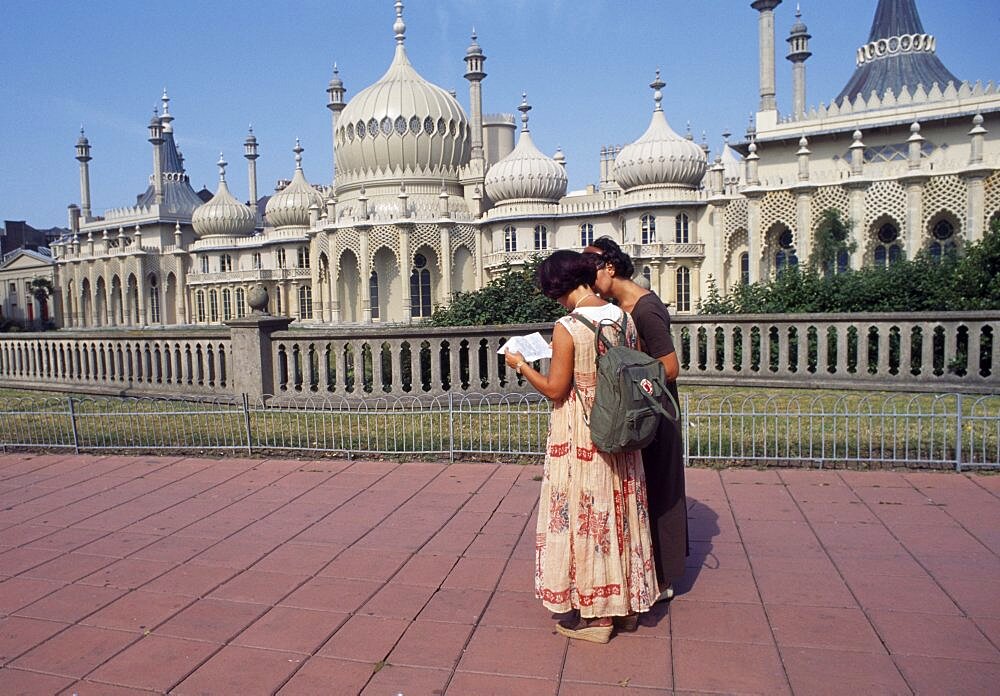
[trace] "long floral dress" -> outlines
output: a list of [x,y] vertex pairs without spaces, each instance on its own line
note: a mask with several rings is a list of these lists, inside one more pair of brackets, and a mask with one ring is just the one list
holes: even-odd
[[[596,386],[595,343],[593,331],[570,315],[559,320],[570,332],[574,341],[574,388],[565,400],[553,404],[540,497],[536,539],[536,595],[552,612],[566,612],[576,608],[584,618],[619,616],[648,611],[659,592],[654,571],[646,498],[646,489],[640,451],[609,455],[594,448],[576,390],[580,392],[589,414]],[[620,320],[623,311],[612,305],[576,309],[595,324],[602,319]],[[625,344],[634,347],[637,341],[633,321],[629,321]],[[620,331],[605,329],[602,334],[613,342],[621,340]]]

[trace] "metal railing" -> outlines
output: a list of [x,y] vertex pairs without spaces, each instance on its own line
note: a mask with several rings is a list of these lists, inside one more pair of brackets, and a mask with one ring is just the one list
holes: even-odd
[[[455,457],[540,457],[545,451],[550,403],[534,394],[448,394],[436,397],[381,397],[362,402],[341,397],[320,396],[290,401],[278,399],[197,402],[148,398],[67,397],[10,399],[0,405],[0,441],[3,451],[26,449],[61,449],[76,452],[143,452],[150,451],[332,454],[345,457],[380,455]],[[1000,468],[1000,396],[938,395],[779,395],[770,392],[757,394],[681,395],[681,429],[688,464],[842,467]]]

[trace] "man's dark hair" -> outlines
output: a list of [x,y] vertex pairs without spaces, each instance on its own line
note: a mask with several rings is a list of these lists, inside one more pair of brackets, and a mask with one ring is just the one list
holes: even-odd
[[628,280],[635,274],[635,267],[630,256],[624,252],[617,242],[610,237],[599,237],[590,243],[591,246],[601,250],[601,260],[613,266],[618,277]]
[[596,268],[593,262],[580,253],[568,250],[559,250],[554,252],[540,264],[536,272],[536,279],[541,292],[549,298],[557,299],[582,285],[592,286],[596,279]]

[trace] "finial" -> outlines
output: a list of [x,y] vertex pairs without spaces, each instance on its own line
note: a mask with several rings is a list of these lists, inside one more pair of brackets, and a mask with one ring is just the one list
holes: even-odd
[[292,151],[295,152],[296,169],[301,171],[302,167],[301,165],[302,159],[301,153],[305,150],[301,147],[299,138],[296,138],[296,144]]
[[217,165],[219,168],[220,178],[220,182],[225,182],[225,169],[228,163],[224,160],[223,153],[221,151]]
[[405,40],[405,34],[406,26],[402,16],[403,8],[403,4],[402,0],[396,0],[395,4],[396,18],[393,28],[397,45],[403,45]]
[[796,12],[795,14],[796,18],[801,18],[801,12],[800,3],[796,3]]
[[[80,129],[80,133],[81,137],[85,137],[84,123],[83,125],[81,122]],[[977,117],[978,115],[981,120],[981,115],[977,114]]]
[[660,79],[660,69],[657,67],[655,74],[655,78],[653,82],[651,82],[649,86],[654,90],[654,97],[655,107],[654,111],[662,111],[662,107],[661,103],[662,99],[662,89],[666,84]]
[[528,119],[529,121],[528,113],[532,107],[527,103],[526,92],[522,92],[522,103],[516,108],[521,112],[522,132],[528,132]]
[[161,100],[163,104],[163,114],[166,116],[169,112],[169,105],[170,99],[167,93],[166,87],[164,87],[162,93]]
[[691,124],[689,119],[686,124],[685,138],[690,141],[693,141],[694,137],[691,130]]
[[731,133],[727,128],[722,134],[724,141],[724,142],[728,147],[729,139],[732,135]]

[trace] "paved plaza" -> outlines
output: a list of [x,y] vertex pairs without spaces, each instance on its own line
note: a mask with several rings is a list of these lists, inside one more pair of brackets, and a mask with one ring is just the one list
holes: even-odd
[[606,646],[570,641],[554,633],[554,619],[532,595],[535,512],[540,466],[325,460],[313,461],[9,454],[0,456],[0,694],[352,694],[537,694],[583,696],[626,693],[996,694],[1000,670],[1000,476],[945,473],[689,469],[688,479],[692,553],[676,598],[645,617],[638,633],[617,636]]

